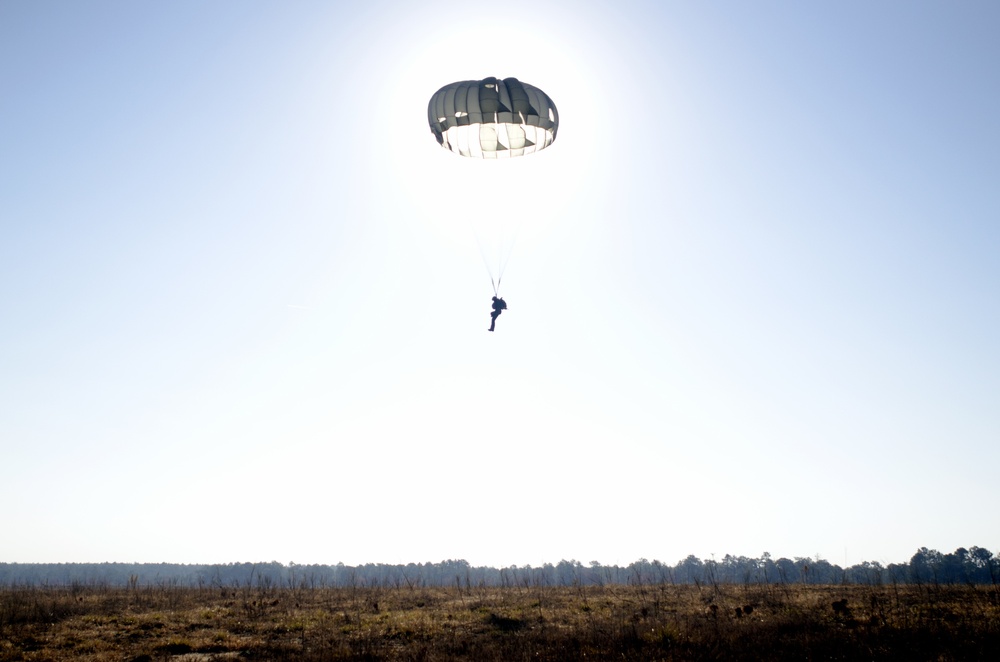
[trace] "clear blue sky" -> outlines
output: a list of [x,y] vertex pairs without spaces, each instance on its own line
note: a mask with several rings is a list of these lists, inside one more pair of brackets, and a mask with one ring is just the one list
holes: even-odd
[[[918,547],[1000,546],[996,477],[1000,448],[1000,9],[996,2],[511,2],[495,5],[442,2],[67,2],[2,0],[0,4],[0,497],[0,561],[104,561],[362,563],[466,559],[475,564],[657,560],[725,555],[819,556],[836,563],[905,561]],[[465,160],[438,147],[426,124],[426,101],[442,84],[489,76],[515,76],[546,91],[559,107],[561,126],[551,149],[503,164]],[[473,233],[474,219],[518,229],[502,291],[511,307],[488,334],[491,286]]]

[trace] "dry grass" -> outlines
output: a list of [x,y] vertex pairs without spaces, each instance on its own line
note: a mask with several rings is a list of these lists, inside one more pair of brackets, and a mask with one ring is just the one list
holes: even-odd
[[540,586],[461,588],[276,588],[92,587],[0,589],[0,660],[286,660],[710,660],[1000,660],[1000,600],[994,587],[954,586],[907,586],[649,585],[643,586],[565,587]]

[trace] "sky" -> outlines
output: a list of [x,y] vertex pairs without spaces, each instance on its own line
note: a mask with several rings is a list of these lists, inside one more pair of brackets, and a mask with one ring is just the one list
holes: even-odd
[[[922,545],[945,552],[975,545],[999,552],[1000,364],[1000,6],[996,2],[519,2],[506,3],[253,1],[93,2],[0,0],[0,503],[0,562],[401,563],[464,559],[475,565],[661,561],[734,555],[821,558],[837,564],[905,562]],[[444,84],[492,76],[517,78],[547,92],[560,110],[554,145],[524,158],[493,162],[466,159],[440,148],[427,126],[427,101]],[[488,333],[496,230],[513,239],[500,290],[509,306]]]

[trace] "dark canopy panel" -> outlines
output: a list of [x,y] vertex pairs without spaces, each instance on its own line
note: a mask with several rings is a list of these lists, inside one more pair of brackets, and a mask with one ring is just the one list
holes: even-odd
[[442,146],[460,155],[478,158],[504,158],[528,154],[545,148],[555,140],[558,124],[558,113],[552,100],[541,90],[512,78],[502,80],[487,78],[480,81],[461,81],[445,86],[431,97],[428,107],[428,118],[431,130]]

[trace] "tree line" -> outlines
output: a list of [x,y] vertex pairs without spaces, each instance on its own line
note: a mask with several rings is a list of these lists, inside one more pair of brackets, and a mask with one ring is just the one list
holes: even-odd
[[1000,581],[1000,558],[987,549],[973,546],[945,554],[922,546],[908,562],[887,564],[867,561],[845,568],[817,557],[773,558],[767,551],[757,558],[727,555],[720,559],[702,560],[691,554],[674,565],[643,558],[625,566],[567,560],[552,564],[502,567],[473,566],[464,560],[447,560],[435,563],[336,565],[306,565],[276,562],[199,565],[160,563],[64,563],[56,564],[0,563],[0,586],[35,585],[66,586],[76,585],[221,587],[252,586],[306,588],[364,586],[368,587],[503,586],[641,584],[856,584],[877,585],[889,583],[996,584]]

